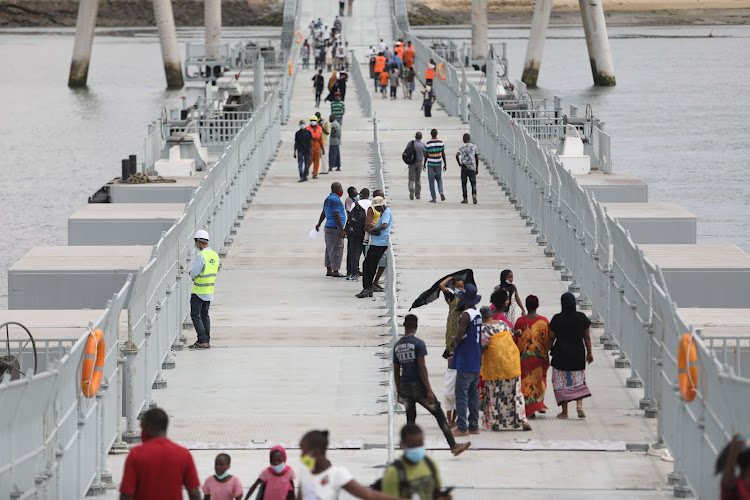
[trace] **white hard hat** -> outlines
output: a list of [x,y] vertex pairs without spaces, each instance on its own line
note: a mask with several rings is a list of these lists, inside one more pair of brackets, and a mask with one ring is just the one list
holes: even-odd
[[209,241],[209,236],[208,231],[200,229],[202,230],[198,230],[195,234],[194,239],[198,239],[202,240]]

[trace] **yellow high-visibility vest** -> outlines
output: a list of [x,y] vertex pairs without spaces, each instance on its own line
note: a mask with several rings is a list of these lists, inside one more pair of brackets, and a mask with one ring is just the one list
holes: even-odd
[[191,293],[204,295],[213,294],[215,285],[216,277],[219,266],[219,255],[208,247],[200,252],[203,257],[205,264],[204,269],[201,274],[194,279],[194,284]]

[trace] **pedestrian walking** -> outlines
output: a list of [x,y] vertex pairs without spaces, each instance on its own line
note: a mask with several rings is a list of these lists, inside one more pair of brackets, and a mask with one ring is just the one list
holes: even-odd
[[270,466],[264,469],[256,481],[249,490],[244,499],[249,500],[256,489],[260,488],[257,499],[263,497],[263,500],[294,500],[294,481],[296,478],[295,470],[290,466],[286,464],[287,460],[287,455],[284,447],[278,445],[271,448],[269,456]]
[[324,232],[325,236],[325,265],[327,269],[326,277],[346,277],[339,273],[340,266],[343,256],[343,241],[346,236],[344,225],[346,220],[345,209],[343,204],[340,199],[343,194],[343,188],[339,182],[334,182],[331,186],[331,192],[325,200],[323,208],[318,223],[314,228],[319,232],[321,223],[325,220]]
[[191,310],[191,318],[197,334],[197,341],[188,347],[190,349],[210,349],[210,324],[209,309],[214,293],[216,277],[219,269],[219,255],[209,247],[209,233],[202,229],[197,231],[194,237],[194,243],[197,251],[193,265],[190,272],[193,284],[190,302]]
[[380,92],[382,96],[383,100],[387,98],[386,94],[386,90],[388,85],[390,75],[387,71],[383,70],[380,74],[379,76],[380,86]]
[[300,499],[305,500],[337,500],[342,490],[357,498],[368,500],[399,500],[395,497],[389,496],[366,487],[357,482],[346,468],[339,466],[335,466],[326,458],[329,436],[328,430],[313,430],[304,435],[299,444],[302,456],[301,461],[304,467],[300,472],[299,485]]
[[485,429],[495,431],[503,429],[522,429],[527,432],[531,430],[526,417],[524,400],[521,384],[521,374],[520,355],[512,334],[505,323],[492,318],[493,312],[490,308],[485,306],[480,311],[482,318],[482,350],[481,375],[483,383],[484,416],[483,421]]
[[295,133],[294,150],[293,156],[298,162],[298,167],[300,178],[298,182],[304,182],[308,180],[309,166],[313,140],[311,132],[306,128],[304,119],[299,121],[299,130]]
[[[378,51],[378,55],[375,57],[375,61],[373,67],[373,75],[375,86],[376,93],[378,91],[380,83],[380,75],[385,71],[386,67],[386,59],[384,55],[384,49]],[[381,39],[381,44],[383,43]]]
[[445,201],[442,178],[442,171],[447,170],[447,162],[445,152],[445,143],[437,137],[438,133],[437,129],[431,129],[431,138],[426,144],[425,150],[426,154],[424,158],[423,170],[427,171],[431,197],[430,203],[436,203],[436,195],[435,184],[436,182],[441,201]]
[[310,158],[308,165],[308,171],[311,162],[313,165],[313,179],[316,179],[318,175],[320,164],[320,159],[322,155],[325,155],[325,149],[323,141],[323,131],[322,127],[318,125],[318,117],[314,114],[310,119],[310,124],[306,129],[311,132],[312,140],[312,146]]
[[463,199],[461,203],[465,204],[468,203],[467,192],[467,180],[470,181],[472,194],[473,203],[477,205],[477,190],[476,179],[478,172],[478,165],[479,160],[477,147],[471,141],[470,134],[466,133],[463,136],[463,144],[458,150],[456,154],[456,160],[461,170],[461,179]]
[[340,92],[334,92],[333,99],[331,103],[331,115],[336,118],[340,125],[342,125],[346,107],[344,102],[342,100]]
[[[377,263],[377,269],[373,281],[372,288],[374,292],[382,292],[385,290],[380,286],[379,281],[385,270],[387,263],[387,253],[384,252]],[[371,202],[367,213],[366,228],[369,228],[378,225],[379,218],[382,212],[372,206]],[[370,233],[366,232],[365,237],[366,244],[365,249],[365,257],[370,246]],[[379,197],[384,197],[384,194],[382,190],[375,190],[373,194],[374,198]]]
[[415,424],[407,424],[401,430],[401,439],[400,446],[404,453],[402,457],[396,460],[388,466],[382,480],[382,489],[383,493],[397,496],[404,499],[435,500],[452,500],[451,494],[441,492],[441,477],[436,463],[426,455],[426,450],[424,444],[424,437],[422,429]]
[[547,373],[549,365],[548,343],[549,335],[549,323],[546,317],[536,314],[539,306],[539,300],[535,295],[530,295],[525,299],[527,314],[516,321],[514,327],[516,341],[521,357],[521,384],[525,402],[525,411],[528,418],[534,418],[537,411],[544,413],[547,408],[544,402],[547,386]]
[[562,295],[561,300],[562,311],[553,317],[549,326],[549,339],[548,344],[551,348],[552,382],[557,404],[563,408],[557,418],[568,419],[568,403],[575,400],[578,418],[586,418],[583,408],[583,399],[592,396],[587,386],[585,373],[586,363],[590,364],[594,361],[590,336],[590,328],[591,322],[585,314],[576,310],[576,300],[574,295],[568,292]]
[[[476,285],[466,284],[464,290],[457,293],[459,300],[464,304],[464,310],[460,316],[459,323],[457,344],[454,349],[455,365],[457,370],[456,379],[456,395],[457,427],[452,434],[457,437],[463,437],[472,434],[479,434],[479,392],[478,387],[481,364],[481,337],[482,317],[476,306],[481,300],[481,296],[477,292]],[[469,415],[467,424],[467,410]]]
[[324,70],[320,69],[317,74],[313,76],[312,80],[313,82],[313,86],[315,94],[315,107],[319,109],[321,97],[325,85],[325,81],[322,72]]
[[340,150],[341,138],[341,125],[335,116],[332,113],[329,118],[330,128],[329,157],[329,168],[327,173],[332,171],[334,168],[337,172],[341,170]]
[[303,69],[309,69],[309,60],[311,52],[311,48],[308,40],[305,40],[303,45],[301,48],[300,53],[303,63]]
[[457,293],[463,291],[465,285],[463,279],[452,276],[447,276],[439,285],[449,309],[446,322],[445,341],[445,349],[443,356],[447,361],[447,367],[445,375],[445,383],[444,398],[447,418],[451,427],[455,427],[457,419],[456,404],[456,383],[457,371],[455,367],[454,349],[458,338],[458,328],[460,315],[463,311],[463,307]]
[[525,316],[526,312],[520,298],[517,288],[514,284],[514,276],[512,270],[506,269],[501,272],[499,285],[495,287],[495,290],[502,289],[506,290],[509,299],[507,313],[507,320],[511,326],[515,324],[516,316],[515,305],[517,304],[521,310],[521,316]]
[[412,45],[410,41],[408,41],[404,50],[404,56],[403,54],[404,63],[408,68],[412,69],[414,64],[415,54],[414,46]]
[[432,106],[436,100],[435,94],[431,86],[427,85],[422,92],[423,98],[422,108],[424,112],[424,117],[431,117],[431,110]]
[[393,346],[393,364],[394,380],[398,395],[406,410],[407,425],[414,425],[416,420],[416,404],[419,404],[430,412],[436,420],[448,443],[453,454],[457,456],[470,447],[470,443],[457,444],[441,406],[431,388],[425,359],[427,351],[424,341],[415,336],[418,326],[418,317],[413,314],[408,314],[404,321],[405,334]]
[[408,188],[411,201],[415,198],[419,200],[421,195],[421,181],[420,179],[425,157],[426,146],[422,140],[422,133],[417,131],[414,139],[408,143],[403,155],[404,160],[408,166]]
[[399,85],[400,77],[398,66],[394,64],[391,68],[390,73],[389,79],[390,87],[390,96],[391,100],[395,100],[397,97],[397,90]]
[[[317,124],[321,127],[322,131],[321,137],[323,146],[327,148],[331,130],[331,124],[325,119],[323,117],[319,111],[314,114],[317,118]],[[321,174],[328,174],[327,170],[324,168]]]
[[339,0],[339,14],[340,16],[344,16],[345,14],[344,10],[345,6],[345,1],[343,0]]
[[241,500],[243,491],[240,479],[236,476],[230,474],[229,469],[231,465],[231,458],[227,453],[222,453],[216,456],[214,467],[215,473],[204,481],[202,490],[206,498],[210,498],[210,500]]
[[350,196],[352,204],[348,213],[346,226],[345,228],[347,236],[347,281],[357,281],[359,274],[359,267],[360,257],[362,253],[363,241],[365,231],[366,215],[366,209],[360,204],[361,196],[352,186]]
[[200,481],[190,451],[176,444],[167,438],[168,417],[165,411],[160,408],[153,408],[146,411],[140,419],[142,444],[131,449],[126,459],[119,492],[121,500],[182,500],[183,496],[182,491],[183,487],[187,490],[190,500],[201,500]]
[[373,283],[379,260],[387,250],[388,246],[389,236],[393,221],[393,217],[391,211],[387,206],[387,200],[382,196],[378,196],[373,199],[372,208],[380,214],[376,224],[365,230],[371,234],[370,245],[363,266],[363,288],[361,292],[355,296],[359,298],[372,297],[373,293]]
[[353,0],[348,0],[348,17],[351,17],[353,13]]

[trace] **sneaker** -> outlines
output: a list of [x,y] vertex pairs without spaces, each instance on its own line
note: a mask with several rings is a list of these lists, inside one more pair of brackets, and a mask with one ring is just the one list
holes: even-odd
[[473,204],[477,204],[478,203],[477,198],[477,196],[475,195],[473,195]]
[[432,199],[428,202],[431,203],[436,203],[436,199]]
[[463,204],[467,204],[468,202],[467,198],[465,198],[459,203]]
[[363,289],[359,294],[355,295],[357,298],[361,298],[372,297],[373,295],[373,290],[371,289]]
[[332,274],[331,277],[338,278],[345,278],[346,276],[337,272],[336,272]]
[[352,274],[348,276],[346,278],[347,281],[358,281],[358,276]]
[[412,192],[410,192],[410,200],[414,200],[414,193]]
[[445,199],[446,199],[444,194],[442,193],[440,193],[441,201],[445,201]]
[[199,349],[209,349],[210,347],[210,343],[206,343],[196,342],[195,343],[187,347],[192,350]]

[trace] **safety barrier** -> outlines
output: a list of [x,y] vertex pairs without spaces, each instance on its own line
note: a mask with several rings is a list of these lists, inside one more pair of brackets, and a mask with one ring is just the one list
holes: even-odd
[[[278,149],[281,125],[288,119],[294,75],[285,74],[279,85],[245,124],[208,172],[186,206],[183,215],[161,238],[153,250],[150,260],[108,304],[103,317],[91,327],[104,331],[107,350],[102,383],[94,399],[84,399],[80,389],[80,367],[87,336],[80,338],[58,358],[50,351],[45,359],[51,369],[26,378],[0,381],[0,443],[0,492],[11,492],[11,498],[71,499],[102,493],[111,476],[106,469],[106,455],[114,444],[139,441],[138,415],[152,405],[152,389],[165,386],[160,370],[174,365],[169,358],[172,349],[181,347],[179,341],[184,321],[188,317],[191,282],[188,273],[194,252],[193,237],[197,229],[207,229],[214,249],[223,254],[231,241],[232,231]],[[118,328],[121,310],[129,294],[127,339],[120,345]],[[146,149],[156,149],[153,135],[159,133],[159,127],[152,125]],[[126,429],[121,433],[121,416],[126,416]],[[292,48],[290,57],[297,58],[299,50]]]
[[364,117],[373,117],[372,104],[372,99],[368,85],[369,78],[365,80],[361,66],[355,54],[352,52],[351,56],[352,60],[351,65],[351,73],[359,98],[360,104]]
[[37,374],[13,381],[0,381],[0,439],[3,445],[0,451],[0,491],[11,498],[62,499],[82,498],[89,491],[100,493],[109,474],[106,468],[106,456],[113,444],[119,440],[119,422],[122,411],[122,392],[123,374],[119,357],[119,329],[120,313],[132,281],[132,274],[124,286],[108,303],[102,316],[94,323],[89,325],[89,330],[101,329],[106,343],[106,351],[102,382],[95,398],[87,399],[82,395],[80,369],[88,334],[72,343],[68,341],[61,342],[56,354],[51,348],[45,355],[46,370],[40,369]]

